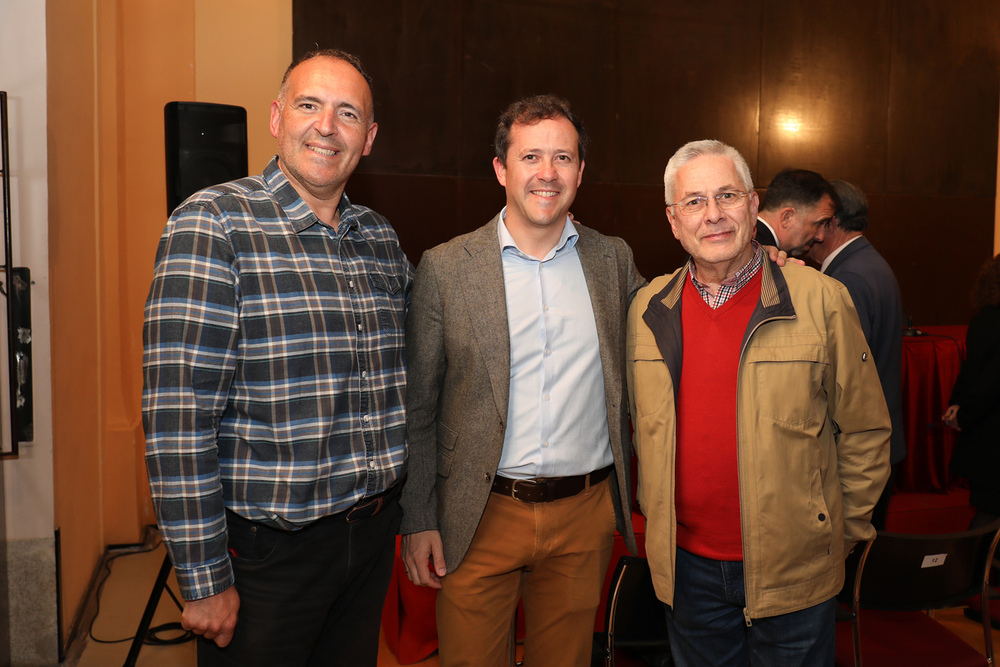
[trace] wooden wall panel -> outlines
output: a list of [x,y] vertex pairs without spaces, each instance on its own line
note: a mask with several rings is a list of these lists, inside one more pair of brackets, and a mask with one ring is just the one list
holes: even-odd
[[371,155],[359,165],[359,172],[379,172],[458,175],[463,148],[461,141],[461,106],[459,102],[462,92],[460,50],[463,38],[460,3],[456,2],[319,2],[315,0],[293,0],[293,50],[296,55],[318,48],[340,48],[359,56],[373,81],[378,134]]
[[[667,160],[680,145],[693,139],[718,138],[737,147],[748,160],[757,186],[762,188],[785,166],[810,168],[863,187],[872,201],[872,239],[897,272],[908,310],[918,325],[967,322],[971,314],[965,298],[976,269],[992,252],[1000,95],[1000,2],[993,0],[845,0],[835,3],[805,3],[795,0],[460,0],[294,1],[294,51],[337,45],[360,54],[375,79],[380,132],[374,150],[347,188],[353,198],[389,215],[414,260],[428,247],[481,225],[504,204],[490,165],[496,117],[513,98],[550,91],[569,99],[592,135],[583,185],[572,210],[577,219],[630,241],[640,270],[649,278],[677,267],[685,259],[665,220],[661,176]],[[941,226],[949,218],[961,219],[961,225]],[[797,121],[798,133],[785,130]]]
[[979,269],[992,255],[992,224],[973,224],[967,221],[992,220],[994,203],[992,198],[936,197],[890,194],[870,197],[883,203],[886,223],[871,217],[872,230],[867,234],[893,269],[900,285],[904,308],[913,319],[914,325],[937,324],[967,324],[974,313],[970,300],[975,276]]
[[694,3],[666,3],[659,0],[620,2],[621,14],[617,37],[621,55],[617,86],[620,99],[618,137],[618,181],[628,183],[661,184],[666,162],[680,146],[695,139],[718,139],[737,147],[753,168],[756,163],[760,68],[759,1],[733,0],[710,0]]
[[615,13],[613,4],[602,0],[518,0],[503,2],[471,1],[465,3],[463,88],[460,101],[463,111],[461,132],[467,151],[462,160],[463,173],[472,176],[492,176],[492,143],[499,114],[514,100],[528,95],[550,93],[566,98],[583,121],[592,141],[584,178],[593,181],[613,181],[612,141],[615,124],[615,100],[613,95],[616,73],[614,27]]
[[1000,3],[995,0],[966,0],[956,3],[945,0],[910,0],[893,4],[892,74],[889,101],[888,192],[970,197],[993,197],[996,185],[998,114],[1000,110]]
[[886,123],[889,75],[890,0],[842,0],[836,3],[803,3],[796,0],[765,0],[760,38],[763,51],[761,80],[759,185],[764,188],[779,170],[788,167],[812,169],[831,179],[841,177],[868,191],[882,191],[885,180]]

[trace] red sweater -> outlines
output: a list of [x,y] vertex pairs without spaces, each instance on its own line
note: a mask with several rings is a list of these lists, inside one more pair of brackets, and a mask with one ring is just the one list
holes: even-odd
[[675,501],[677,516],[677,543],[681,548],[701,556],[718,560],[739,561],[743,559],[742,548],[737,450],[737,379],[741,344],[752,313],[759,300],[761,279],[759,272],[749,283],[717,309],[711,309],[688,279],[683,289],[682,315],[683,353],[681,377],[676,403],[677,427]]

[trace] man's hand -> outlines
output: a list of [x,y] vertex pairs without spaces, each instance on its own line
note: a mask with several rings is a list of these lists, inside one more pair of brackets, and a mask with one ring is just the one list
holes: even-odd
[[401,554],[408,578],[416,585],[425,586],[437,589],[441,588],[440,578],[446,575],[446,569],[443,554],[443,544],[438,530],[428,530],[402,536],[401,543]]
[[225,647],[230,643],[237,623],[240,600],[236,588],[232,586],[221,593],[197,600],[185,602],[181,621],[183,629],[191,631],[215,642],[220,647]]
[[942,417],[944,424],[958,431],[962,429],[958,426],[957,419],[957,414],[959,409],[959,405],[950,405]]
[[774,261],[780,267],[784,267],[789,260],[800,265],[806,265],[803,260],[793,257],[789,257],[785,251],[779,250],[777,247],[768,245],[761,245],[761,247],[772,261]]

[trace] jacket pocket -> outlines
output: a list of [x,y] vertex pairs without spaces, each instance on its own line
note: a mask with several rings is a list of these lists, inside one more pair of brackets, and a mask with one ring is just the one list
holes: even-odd
[[658,413],[668,406],[672,392],[669,387],[669,373],[661,353],[652,335],[636,337],[634,341],[630,341],[627,347],[627,363],[631,365],[632,381],[635,388],[635,411],[640,421],[648,415]]
[[808,343],[793,343],[783,345],[750,347],[747,352],[748,367],[754,376],[750,380],[757,399],[755,403],[759,415],[788,426],[800,426],[819,423],[824,419],[827,402],[824,383],[828,370],[827,352],[824,346]]
[[437,469],[438,475],[445,477],[449,477],[454,455],[454,451],[458,437],[458,432],[441,423],[438,423],[437,430]]

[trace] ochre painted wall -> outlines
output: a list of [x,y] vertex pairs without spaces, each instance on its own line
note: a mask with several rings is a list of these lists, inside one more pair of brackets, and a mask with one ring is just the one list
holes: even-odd
[[251,172],[259,171],[273,152],[273,141],[267,130],[267,109],[291,55],[291,0],[252,0],[236,4],[222,0],[175,0],[171,2],[115,2],[111,0],[49,0],[47,6],[50,215],[54,459],[57,527],[61,534],[63,624],[68,630],[106,545],[140,541],[144,526],[154,522],[145,474],[140,404],[143,306],[151,277],[155,249],[166,218],[163,106],[175,100],[230,103],[248,108]]

